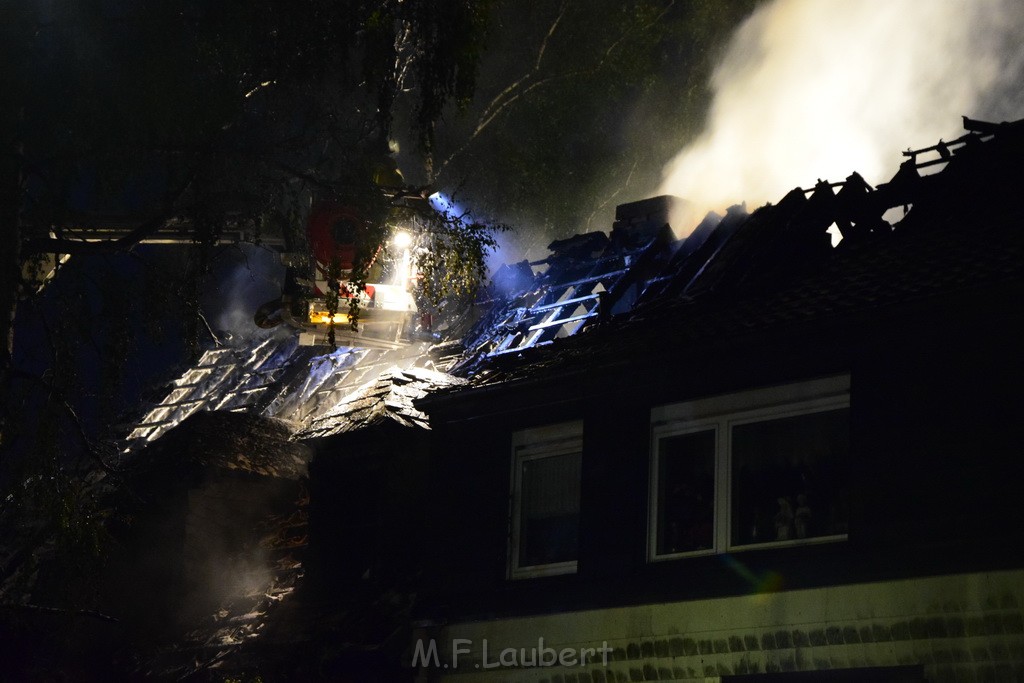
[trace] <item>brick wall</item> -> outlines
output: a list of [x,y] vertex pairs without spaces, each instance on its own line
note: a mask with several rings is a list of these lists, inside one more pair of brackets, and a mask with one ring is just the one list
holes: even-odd
[[[703,681],[729,675],[848,668],[922,665],[929,682],[1024,681],[1024,574],[1024,570],[935,577],[695,601],[451,625],[417,632],[425,644],[433,637],[438,649],[437,665],[421,666],[418,680],[537,682],[556,683],[599,683],[626,681]],[[532,661],[540,640],[553,652],[570,649],[569,662],[578,662],[583,648],[610,647],[607,665],[589,651],[586,666],[513,667],[500,664],[501,650],[516,648],[515,660]],[[452,643],[455,638],[461,652],[453,669]]]

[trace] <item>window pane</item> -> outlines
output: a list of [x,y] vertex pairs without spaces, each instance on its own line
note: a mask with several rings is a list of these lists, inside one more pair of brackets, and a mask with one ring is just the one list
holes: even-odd
[[658,494],[657,555],[713,548],[715,441],[715,430],[708,430],[694,433],[666,437],[659,440],[658,451]]
[[732,433],[732,455],[733,487],[731,540],[733,545],[802,539],[847,533],[848,516],[849,408],[734,426]]
[[521,460],[519,565],[523,567],[577,560],[578,519],[579,515],[581,453],[577,452],[568,454]]

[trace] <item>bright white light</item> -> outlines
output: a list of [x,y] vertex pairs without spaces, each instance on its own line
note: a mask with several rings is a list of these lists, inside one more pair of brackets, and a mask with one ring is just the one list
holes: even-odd
[[437,210],[443,212],[447,212],[452,209],[452,205],[447,196],[440,192],[435,192],[434,194],[430,195],[428,199],[433,207]]
[[412,235],[404,231],[398,231],[393,238],[393,242],[395,246],[401,249],[407,249],[412,243]]
[[450,197],[441,192],[437,192],[429,196],[430,205],[437,211],[455,218],[462,217],[465,213],[462,207],[452,201]]

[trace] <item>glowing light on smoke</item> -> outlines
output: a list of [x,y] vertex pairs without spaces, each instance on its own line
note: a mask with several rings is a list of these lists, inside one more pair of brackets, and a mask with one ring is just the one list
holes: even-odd
[[840,181],[856,169],[872,184],[887,181],[901,162],[900,150],[960,135],[960,115],[999,120],[1024,117],[1024,4],[1016,0],[889,0],[885,3],[842,0],[776,0],[753,14],[736,32],[712,80],[714,98],[704,132],[666,167],[660,193],[678,195],[692,202],[690,208],[672,217],[677,231],[685,234],[711,209],[719,211],[744,199],[752,207],[778,199],[795,186],[810,187],[819,177]]

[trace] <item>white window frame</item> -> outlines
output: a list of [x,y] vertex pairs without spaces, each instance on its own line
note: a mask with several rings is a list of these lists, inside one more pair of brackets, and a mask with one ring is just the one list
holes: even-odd
[[[732,523],[732,428],[739,425],[842,409],[850,407],[850,375],[840,375],[791,384],[717,396],[680,403],[656,407],[651,411],[651,443],[648,530],[648,561],[659,561],[777,547],[784,547],[844,541],[848,534],[840,534],[733,546],[730,538]],[[713,544],[711,549],[658,554],[659,461],[661,440],[667,437],[709,430],[716,430]]]
[[512,435],[512,466],[510,480],[508,550],[508,579],[518,579],[576,573],[578,560],[536,565],[520,566],[519,559],[521,514],[522,472],[522,463],[543,458],[578,453],[582,456],[582,420],[517,431]]

